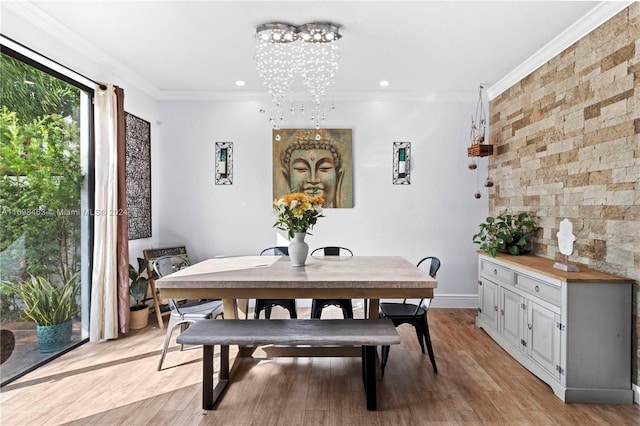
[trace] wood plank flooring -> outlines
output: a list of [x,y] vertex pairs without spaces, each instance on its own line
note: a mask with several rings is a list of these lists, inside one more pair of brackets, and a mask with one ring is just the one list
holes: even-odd
[[[378,383],[378,411],[368,413],[363,392],[359,358],[279,358],[267,360],[245,360],[216,411],[201,410],[201,348],[190,348],[181,352],[175,344],[167,355],[163,372],[155,371],[164,334],[151,320],[149,326],[115,341],[86,344],[12,383],[0,389],[0,425],[165,425],[426,425],[430,424],[557,425],[640,425],[640,405],[565,404],[555,397],[550,388],[518,364],[474,324],[475,309],[430,309],[429,318],[439,374],[434,375],[427,355],[421,354],[413,328],[405,325],[399,328],[403,344],[392,347],[384,379]],[[300,317],[305,318],[305,311],[300,309]]]

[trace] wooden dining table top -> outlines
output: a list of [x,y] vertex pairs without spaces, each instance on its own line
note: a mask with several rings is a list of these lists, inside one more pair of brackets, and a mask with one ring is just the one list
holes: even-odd
[[429,298],[433,297],[433,291],[438,282],[425,272],[400,256],[309,257],[303,267],[292,267],[288,256],[240,256],[209,259],[159,279],[156,283],[162,297],[178,297],[259,298],[263,297],[320,298]]

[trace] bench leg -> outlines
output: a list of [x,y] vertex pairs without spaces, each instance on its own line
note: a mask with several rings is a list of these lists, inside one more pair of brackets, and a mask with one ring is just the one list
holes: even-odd
[[376,396],[376,346],[363,346],[362,349],[363,378],[366,398],[367,406],[367,410],[374,411],[377,409]]
[[214,362],[214,345],[203,345],[203,367],[202,396],[203,394],[202,405],[203,409],[209,410],[213,408],[213,384]]
[[213,387],[214,363],[214,345],[203,345],[203,383],[202,396],[203,394],[202,405],[203,409],[208,410],[212,410],[221,397],[229,382],[229,345],[221,345],[220,367],[217,386]]

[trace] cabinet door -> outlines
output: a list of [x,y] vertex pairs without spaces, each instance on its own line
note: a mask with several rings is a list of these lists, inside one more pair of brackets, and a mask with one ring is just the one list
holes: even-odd
[[478,291],[479,297],[479,302],[478,315],[486,325],[496,330],[498,329],[498,285],[486,279],[481,279],[479,282],[479,287]]
[[560,331],[557,326],[560,321],[560,316],[552,311],[529,300],[528,318],[528,322],[527,326],[528,330],[528,352],[532,359],[558,379],[560,378]]
[[523,297],[505,288],[500,288],[500,295],[501,306],[500,313],[500,331],[503,337],[513,346],[523,350],[523,339],[525,335],[526,305]]

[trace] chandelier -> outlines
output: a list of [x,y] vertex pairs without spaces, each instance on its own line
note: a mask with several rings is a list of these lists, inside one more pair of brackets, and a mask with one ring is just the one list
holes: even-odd
[[[326,22],[309,23],[298,26],[275,22],[260,25],[256,29],[256,48],[255,57],[257,71],[271,96],[272,104],[269,119],[275,130],[279,130],[281,124],[285,122],[287,113],[292,114],[298,112],[302,114],[308,113],[313,124],[319,129],[326,118],[324,100],[328,89],[334,85],[334,78],[338,68],[340,56],[337,40],[341,38],[338,25]],[[300,81],[309,99],[296,104],[291,95],[294,83]],[[267,113],[265,109],[261,108],[260,113]],[[330,109],[335,109],[331,104]]]

